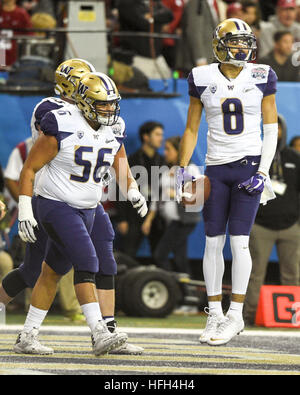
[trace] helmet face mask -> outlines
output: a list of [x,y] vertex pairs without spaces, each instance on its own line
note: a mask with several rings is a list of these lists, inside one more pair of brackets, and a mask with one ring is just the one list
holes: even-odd
[[216,57],[219,62],[231,64],[237,67],[243,67],[246,63],[255,59],[257,46],[255,36],[252,32],[250,27],[244,22],[236,18],[232,18],[224,21],[216,27],[213,40],[213,49]]
[[77,91],[75,95],[75,100],[78,107],[80,109],[87,120],[96,122],[104,126],[111,126],[117,123],[120,112],[119,102],[121,98],[114,82],[109,77],[102,73],[89,73],[81,77]]
[[94,107],[97,117],[97,121],[101,124],[107,126],[111,126],[117,122],[120,112],[119,99],[111,101],[106,102],[100,101],[95,102],[93,107]]

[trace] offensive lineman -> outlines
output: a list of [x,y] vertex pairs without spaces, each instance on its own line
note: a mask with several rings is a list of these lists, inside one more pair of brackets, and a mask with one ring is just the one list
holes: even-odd
[[[199,340],[210,345],[223,345],[244,329],[242,313],[243,304],[251,271],[252,263],[248,245],[250,231],[254,221],[264,187],[269,188],[269,197],[275,197],[269,185],[268,173],[276,149],[278,129],[275,97],[277,76],[274,71],[267,65],[247,63],[255,59],[256,39],[249,26],[241,20],[234,18],[221,22],[215,29],[213,40],[213,51],[219,63],[194,68],[188,77],[190,101],[187,122],[180,149],[180,168],[177,174],[177,196],[180,201],[182,194],[182,184],[191,178],[185,169],[189,162],[197,142],[197,137],[203,108],[205,109],[208,126],[206,165],[206,173],[211,183],[211,193],[204,206],[203,215],[205,225],[206,241],[203,263],[203,269],[208,298],[209,312],[206,327]],[[222,281],[224,270],[223,248],[225,243],[227,224],[230,237],[232,256],[232,299],[229,310],[224,317],[222,309]],[[263,141],[261,137],[261,117],[263,121]]]
[[[111,332],[116,331],[116,324],[114,320],[114,276],[117,270],[115,260],[113,254],[113,246],[114,232],[109,217],[105,212],[102,205],[100,203],[97,207],[93,229],[91,236],[96,250],[100,265],[100,270],[96,275],[96,284],[99,303],[103,318]],[[94,67],[87,61],[80,59],[70,59],[60,64],[55,73],[55,93],[61,96],[60,98],[50,97],[42,100],[34,109],[31,122],[32,137],[35,142],[40,134],[40,123],[44,115],[48,112],[55,109],[61,109],[65,106],[71,105],[75,105],[74,98],[75,89],[78,87],[79,79],[84,73],[95,71]],[[26,250],[25,263],[7,275],[0,287],[0,301],[6,304],[10,302],[18,293],[28,286],[33,288],[41,271],[41,267],[45,252],[48,236],[39,223],[35,230],[35,242],[27,243]],[[126,343],[111,352],[125,354],[140,354],[144,351],[140,346]],[[121,117],[119,117],[117,123],[112,126],[118,140],[122,141],[125,130],[125,124]],[[49,351],[36,341],[32,353],[43,353]],[[36,213],[36,197],[34,196],[32,200],[33,212]],[[39,175],[37,173],[35,179],[35,185],[37,183]],[[30,352],[30,345],[28,345],[26,352]],[[101,183],[106,183],[101,180]]]
[[101,312],[95,296],[94,278],[99,268],[96,252],[90,236],[93,225],[96,206],[101,197],[101,189],[99,185],[102,176],[113,163],[119,181],[126,179],[128,187],[128,198],[139,207],[138,212],[145,216],[147,210],[147,206],[140,193],[127,165],[119,168],[119,158],[126,160],[126,153],[123,144],[116,137],[111,126],[118,121],[120,97],[113,81],[102,73],[88,73],[82,79],[80,99],[77,104],[79,108],[72,106],[49,112],[43,118],[40,125],[43,132],[33,147],[24,166],[20,179],[19,218],[19,232],[28,241],[34,241],[34,227],[36,223],[31,208],[32,183],[36,172],[45,165],[37,187],[37,209],[38,217],[49,237],[46,257],[42,268],[42,272],[33,290],[31,311],[26,320],[24,328],[15,346],[16,352],[22,352],[30,340],[31,333],[39,328],[54,298],[57,280],[73,265],[75,270],[74,280],[77,297],[92,333],[93,348],[96,355],[102,354],[128,340],[126,334],[116,333],[110,334],[101,319]]

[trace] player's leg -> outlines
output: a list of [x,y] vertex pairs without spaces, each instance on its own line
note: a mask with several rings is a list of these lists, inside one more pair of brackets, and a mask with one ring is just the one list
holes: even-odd
[[58,294],[60,306],[63,312],[64,316],[68,318],[70,321],[78,323],[86,321],[82,313],[75,293],[74,286],[74,269],[72,268],[66,275],[62,276],[58,286]]
[[[117,324],[114,316],[115,312],[115,283],[114,278],[117,273],[117,266],[113,252],[113,242],[115,234],[110,220],[108,215],[104,210],[102,205],[98,205],[96,212],[91,238],[95,247],[99,263],[99,271],[95,276],[98,299],[103,318],[110,332],[113,333],[116,331]],[[140,354],[144,351],[142,348],[128,343],[128,341],[121,346],[110,353],[127,354]]]
[[[49,224],[45,226],[49,229],[48,235],[52,234],[58,247],[74,266],[74,285],[77,298],[92,334],[93,348],[95,354],[99,355],[109,351],[124,343],[127,339],[127,335],[123,333],[115,333],[111,334],[108,330],[103,319],[97,297],[95,282],[95,275],[99,270],[99,264],[96,251],[90,236],[93,228],[95,215],[95,210],[75,210],[76,215],[72,214],[72,218],[74,218],[74,223],[70,230],[63,229],[63,223],[60,225],[58,220],[54,230]],[[71,229],[76,229],[76,235]],[[55,265],[55,259],[51,260]],[[83,228],[79,225],[83,223]],[[69,233],[72,235],[70,239]]]
[[22,332],[19,334],[13,350],[18,353],[41,354],[53,354],[53,349],[45,346],[40,343],[38,339],[38,335],[39,329],[42,324],[53,301],[56,293],[57,284],[61,276],[54,272],[44,261],[43,264],[41,273],[33,289],[30,306],[27,315]]
[[215,336],[208,341],[209,345],[218,345],[227,343],[233,337],[242,331],[244,327],[243,314],[242,316],[245,297],[252,267],[252,261],[249,249],[249,237],[259,205],[260,199],[260,194],[254,195],[250,195],[245,190],[237,188],[241,180],[249,178],[256,173],[258,165],[253,166],[252,162],[259,163],[259,157],[247,157],[247,161],[238,161],[231,164],[232,183],[228,226],[232,255],[232,297],[230,306],[224,321],[219,327]]
[[200,342],[207,342],[214,334],[219,324],[223,321],[224,317],[222,307],[222,282],[224,271],[224,265],[223,250],[226,238],[226,226],[228,218],[230,199],[230,189],[226,182],[226,172],[227,170],[224,164],[219,166],[207,166],[206,175],[210,178],[211,186],[211,193],[209,198],[204,205],[203,214],[205,225],[206,240],[205,249],[203,260],[203,270],[209,306],[207,323],[204,331],[199,338]]
[[[44,259],[48,236],[38,221],[38,226],[35,232],[37,239],[36,243],[27,243],[24,261],[20,266],[9,273],[3,278],[0,288],[0,302],[7,304],[11,301],[22,291],[26,288],[33,288],[40,274],[43,260]],[[32,197],[32,206],[35,218],[37,218],[37,197]]]
[[[74,277],[74,284],[77,297],[92,333],[93,343],[93,348],[96,355],[105,352],[112,347],[117,347],[122,339],[110,336],[109,332],[102,322],[102,318],[98,302],[97,301],[94,281],[95,273],[98,269],[98,262],[94,248],[87,230],[89,223],[93,218],[94,210],[76,210],[61,202],[51,201],[47,199],[39,198],[38,210],[40,220],[48,234],[49,239],[45,261],[52,271],[59,275],[63,275],[68,272],[73,264],[75,272]],[[42,272],[44,279],[41,283],[36,283],[36,295],[42,293],[43,297],[41,301],[34,299],[34,304],[30,306],[30,311],[40,315],[40,326],[43,320],[42,315],[46,316],[49,307],[52,301],[52,296],[56,289],[55,281],[52,281]],[[32,334],[32,330],[27,326],[27,332],[23,331],[22,333]],[[38,288],[44,285],[47,292],[43,294],[43,289]],[[18,346],[22,349],[22,344]]]

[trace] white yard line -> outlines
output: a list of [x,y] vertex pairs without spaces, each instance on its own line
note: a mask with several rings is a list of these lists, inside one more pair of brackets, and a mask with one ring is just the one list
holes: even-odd
[[[125,327],[118,327],[118,330],[125,332],[129,334],[167,334],[198,335],[203,329],[192,329],[170,328],[147,328]],[[264,330],[254,329],[252,330],[246,330],[242,332],[240,336],[255,336],[259,337],[266,336],[279,337],[300,338],[300,330],[282,330],[284,331],[268,329]],[[40,332],[57,332],[61,333],[65,332],[74,333],[85,333],[90,334],[90,329],[86,326],[51,326],[46,325],[41,327]],[[0,325],[0,331],[19,331],[23,329],[23,325]]]

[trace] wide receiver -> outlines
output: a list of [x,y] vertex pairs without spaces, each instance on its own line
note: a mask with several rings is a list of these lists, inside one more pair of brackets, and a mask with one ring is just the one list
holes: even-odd
[[[203,213],[206,237],[206,242],[203,263],[203,271],[208,295],[209,313],[206,327],[199,340],[212,345],[223,345],[244,329],[242,313],[243,305],[252,266],[251,258],[248,246],[250,230],[253,224],[265,185],[268,185],[268,173],[276,149],[278,129],[275,97],[277,76],[274,71],[267,65],[248,63],[255,59],[256,47],[256,39],[249,26],[241,20],[232,18],[223,21],[216,27],[212,44],[217,63],[194,68],[188,78],[190,101],[187,122],[180,148],[180,168],[177,173],[178,199],[182,197],[182,186],[190,177],[185,168],[188,164],[196,145],[201,116],[204,107],[208,125],[206,167],[206,173],[211,183],[211,193],[204,206]],[[224,269],[223,249],[228,225],[232,255],[232,299],[229,310],[224,317],[221,304],[222,296],[222,281]],[[261,117],[263,121],[263,141],[261,137]]]
[[[102,319],[101,313],[95,294],[95,274],[100,270],[95,248],[90,235],[93,227],[97,205],[101,198],[101,178],[112,164],[116,172],[117,181],[126,181],[129,200],[136,202],[142,215],[146,215],[147,207],[140,194],[130,172],[122,139],[117,137],[112,127],[118,122],[120,97],[114,82],[102,73],[87,73],[81,79],[81,94],[76,106],[71,106],[48,112],[43,118],[40,124],[42,133],[31,150],[25,164],[20,178],[19,219],[19,233],[25,241],[35,242],[34,228],[36,223],[31,206],[32,185],[36,173],[43,167],[43,172],[36,187],[37,199],[37,214],[39,222],[49,236],[47,251],[41,274],[33,290],[30,309],[24,327],[15,346],[16,352],[26,352],[33,332],[35,336],[54,298],[57,280],[74,265],[74,281],[76,294],[88,324],[92,331],[93,347],[95,355],[102,354],[122,344],[127,338],[126,334],[117,333],[109,334],[107,328]],[[120,157],[127,166],[119,168]],[[44,353],[51,353],[51,350],[44,350]],[[43,346],[38,343],[41,350]]]

